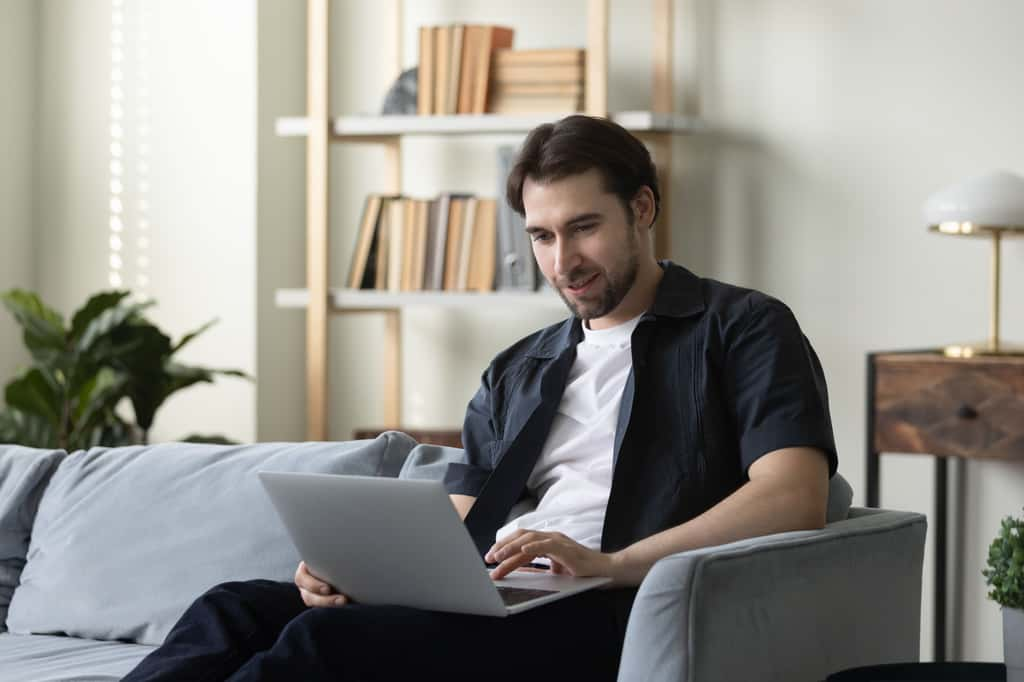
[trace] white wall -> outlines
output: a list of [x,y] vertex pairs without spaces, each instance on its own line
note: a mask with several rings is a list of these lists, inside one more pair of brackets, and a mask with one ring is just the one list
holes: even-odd
[[[919,206],[931,192],[976,173],[1000,167],[1024,175],[1024,140],[1017,131],[1024,102],[1016,67],[1024,58],[1016,29],[1024,20],[1024,6],[1017,2],[842,0],[706,0],[696,4],[702,35],[700,74],[704,113],[717,129],[702,149],[707,162],[693,183],[701,190],[683,194],[694,212],[685,229],[700,233],[698,267],[716,276],[766,289],[791,304],[822,358],[827,373],[843,472],[864,502],[865,355],[868,351],[936,346],[950,341],[983,339],[987,329],[988,251],[985,243],[934,236],[924,230]],[[981,568],[1000,516],[1020,512],[1024,497],[1024,467],[1004,462],[970,462],[966,483],[966,532],[961,593],[964,604],[961,658],[1001,661],[1001,628],[997,606],[985,599]],[[931,460],[918,456],[884,456],[880,502],[886,507],[930,511],[933,505]],[[1024,285],[1024,243],[1004,243],[1004,337],[1024,340],[1024,313],[1014,293]],[[922,653],[931,655],[931,557],[926,565]],[[681,259],[691,260],[681,244]]]
[[[256,5],[252,0],[163,2],[158,0],[124,0],[124,120],[125,286],[146,293],[159,301],[150,316],[175,339],[216,316],[221,322],[181,352],[180,362],[255,371],[255,149]],[[38,149],[39,181],[36,187],[36,232],[40,266],[37,282],[46,300],[66,314],[83,303],[91,293],[108,288],[110,171],[111,37],[112,4],[109,0],[45,1],[38,3],[39,83]],[[215,386],[192,387],[171,398],[158,414],[152,439],[178,439],[193,432],[220,433],[246,442],[255,436],[255,387],[237,379],[220,379]],[[138,264],[139,201],[148,201],[149,236],[148,267]],[[145,157],[149,187],[138,184],[144,174],[135,163]],[[140,273],[149,275],[148,287],[139,287],[136,277]]]
[[[1024,54],[1014,32],[1024,18],[1024,6],[1011,0],[976,2],[909,0],[688,0],[677,4],[679,104],[689,109],[699,100],[713,131],[678,143],[675,208],[682,217],[674,233],[675,259],[707,275],[765,289],[790,303],[822,358],[828,377],[842,468],[864,502],[864,355],[871,350],[932,346],[985,334],[987,257],[984,245],[928,235],[921,222],[919,206],[930,192],[980,171],[998,167],[1024,173],[1024,144],[1016,129],[1023,102],[1014,71]],[[303,321],[300,312],[272,309],[268,299],[275,287],[303,287],[302,141],[270,136],[274,116],[303,113],[304,8],[284,0],[260,0],[260,373],[274,378],[271,392],[260,393],[260,439],[303,437]],[[406,413],[409,425],[457,424],[486,360],[509,340],[552,319],[555,313],[496,311],[487,315],[419,313],[406,316]],[[997,660],[1002,656],[998,609],[984,598],[980,566],[999,517],[1021,509],[1024,472],[1019,465],[977,461],[968,471],[960,658]],[[332,111],[349,113],[377,108],[392,74],[384,72],[391,20],[375,2],[334,4]],[[415,62],[415,26],[457,20],[512,24],[520,47],[583,44],[584,32],[577,19],[585,3],[526,3],[438,2],[406,3],[405,64]],[[364,316],[332,321],[331,438],[347,438],[352,428],[380,420],[380,320]],[[487,192],[494,184],[488,140],[419,140],[406,142],[405,186],[413,194],[456,188]],[[383,159],[378,149],[333,147],[332,152],[332,282],[342,281],[363,195],[381,187]],[[619,1],[612,3],[612,109],[641,108],[648,97],[650,12]],[[930,511],[933,466],[921,456],[885,456],[882,473],[882,503],[888,507]],[[1012,296],[1024,279],[1024,246],[1008,242],[1005,246],[1005,336],[1024,341],[1024,315]],[[921,653],[931,654],[931,559],[926,569]]]
[[[36,56],[33,38],[36,28],[36,6],[33,0],[4,0],[0,5],[0,84],[3,93],[0,99],[0,160],[0,292],[13,288],[33,289],[35,285],[34,256],[32,233],[33,209],[34,136]],[[6,310],[0,311],[0,386],[6,383],[28,361],[28,354],[23,350],[20,329]],[[4,398],[0,390],[0,404]]]

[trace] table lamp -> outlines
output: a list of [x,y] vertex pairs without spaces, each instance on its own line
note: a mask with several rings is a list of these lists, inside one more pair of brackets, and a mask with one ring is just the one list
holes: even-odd
[[1003,344],[1000,339],[1000,244],[1003,236],[1024,235],[1024,178],[1008,172],[998,171],[975,177],[937,192],[927,199],[923,208],[925,219],[930,231],[948,235],[990,238],[992,242],[991,295],[991,313],[988,341],[983,343],[947,346],[944,351],[947,357],[972,357],[976,355],[1024,355],[1024,348]]

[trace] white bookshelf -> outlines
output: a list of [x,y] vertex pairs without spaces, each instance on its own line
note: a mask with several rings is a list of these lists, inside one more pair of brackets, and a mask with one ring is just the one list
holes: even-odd
[[[500,115],[496,114],[420,116],[416,115],[391,115],[385,116],[359,115],[339,116],[331,119],[331,133],[334,138],[389,137],[433,135],[524,134],[541,124],[557,120],[570,113],[552,113],[524,115]],[[611,120],[634,132],[690,134],[702,131],[706,127],[699,119],[677,113],[663,113],[647,111],[628,111],[610,115]],[[285,117],[276,119],[275,128],[277,135],[285,137],[301,137],[309,134],[310,123],[307,117]]]

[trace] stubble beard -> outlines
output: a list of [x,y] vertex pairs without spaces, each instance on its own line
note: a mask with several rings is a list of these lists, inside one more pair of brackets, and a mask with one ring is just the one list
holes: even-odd
[[[574,301],[564,292],[564,288],[560,286],[554,287],[572,314],[585,322],[591,319],[600,318],[612,312],[622,301],[634,285],[637,277],[639,265],[639,251],[637,237],[631,225],[628,231],[629,236],[625,244],[627,252],[624,258],[613,271],[605,270],[597,270],[599,278],[604,277],[605,285],[598,300],[591,303]],[[578,282],[594,275],[595,271],[582,268],[571,273],[566,279],[570,282]]]

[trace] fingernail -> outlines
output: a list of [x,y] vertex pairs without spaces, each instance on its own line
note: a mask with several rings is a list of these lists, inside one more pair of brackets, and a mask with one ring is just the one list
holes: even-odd
[[328,594],[328,587],[324,586],[323,586],[319,588],[319,592],[322,594]]
[[339,605],[344,605],[346,601],[344,597],[339,597],[334,600],[335,604],[341,606]]

